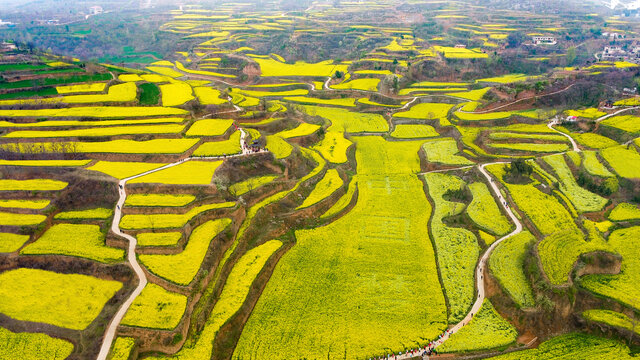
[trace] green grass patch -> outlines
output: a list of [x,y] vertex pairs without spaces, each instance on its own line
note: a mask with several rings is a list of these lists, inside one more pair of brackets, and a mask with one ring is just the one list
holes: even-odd
[[160,99],[161,94],[158,86],[153,83],[144,83],[139,85],[140,92],[139,103],[142,105],[157,105]]

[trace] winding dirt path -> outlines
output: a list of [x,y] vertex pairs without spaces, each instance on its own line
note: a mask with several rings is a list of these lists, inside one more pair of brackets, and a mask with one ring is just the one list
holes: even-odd
[[617,111],[613,113],[605,115],[597,119],[596,118],[596,122],[600,122],[610,117],[612,117],[624,112],[632,110],[640,109],[640,106],[635,106],[633,107],[625,108]]
[[246,135],[245,129],[239,128],[241,135],[240,141],[241,153],[233,155],[210,157],[191,157],[179,160],[173,163],[154,169],[123,179],[118,183],[119,197],[114,213],[111,229],[114,234],[124,238],[128,241],[127,260],[129,264],[134,271],[138,279],[138,285],[127,299],[121,306],[110,322],[105,333],[97,360],[106,360],[115,337],[116,331],[126,313],[135,299],[138,297],[145,287],[148,281],[146,276],[136,257],[137,238],[121,231],[119,225],[122,215],[122,209],[126,200],[126,185],[127,181],[173,167],[194,159],[203,160],[216,160],[243,156],[267,152],[267,150],[261,150],[257,152],[253,152],[250,148],[244,146]]
[[142,291],[147,283],[147,278],[136,257],[137,238],[122,232],[119,225],[122,215],[122,211],[126,198],[125,186],[127,181],[149,174],[175,166],[189,160],[185,159],[133,176],[123,179],[118,183],[119,197],[114,213],[111,229],[115,234],[128,240],[127,260],[134,271],[138,279],[138,285],[125,302],[121,306],[116,314],[111,320],[106,330],[97,360],[106,360],[113,342],[117,328],[120,324],[124,316],[133,302]]
[[553,126],[557,124],[557,120],[552,120],[552,121],[548,123],[548,128],[564,136],[569,139],[575,152],[580,152],[581,150],[578,146],[576,141],[570,135],[560,131],[554,128]]
[[460,111],[463,113],[478,114],[482,114],[491,112],[495,112],[495,111],[515,104],[523,101],[545,97],[550,96],[561,93],[568,90],[573,87],[576,83],[573,83],[565,88],[547,94],[537,95],[532,96],[516,100],[506,104],[493,108],[485,110],[469,112]]
[[[476,267],[475,278],[476,276],[476,287],[478,296],[466,317],[450,329],[438,340],[432,342],[431,349],[435,349],[447,341],[450,337],[461,329],[470,322],[474,314],[479,312],[485,299],[485,294],[484,271],[486,268],[487,262],[493,250],[503,241],[522,232],[523,226],[519,219],[515,215],[502,195],[496,183],[491,176],[484,168],[489,165],[504,163],[503,161],[484,164],[478,166],[479,171],[484,175],[497,198],[500,202],[501,207],[505,210],[509,217],[516,227],[512,232],[497,240],[491,244],[481,257]],[[412,359],[421,356],[425,348],[406,352],[405,354],[394,356],[393,359],[402,360]],[[467,167],[444,170],[434,172],[463,169]]]

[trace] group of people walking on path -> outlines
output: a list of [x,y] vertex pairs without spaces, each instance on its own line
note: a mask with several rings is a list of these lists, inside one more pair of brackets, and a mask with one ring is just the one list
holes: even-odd
[[439,355],[435,349],[436,346],[440,345],[444,338],[453,334],[453,330],[447,330],[442,334],[438,335],[438,339],[434,341],[423,347],[413,348],[397,354],[388,354],[385,356],[371,358],[368,360],[397,360],[400,356],[400,358],[409,356],[413,357],[420,356],[426,356]]

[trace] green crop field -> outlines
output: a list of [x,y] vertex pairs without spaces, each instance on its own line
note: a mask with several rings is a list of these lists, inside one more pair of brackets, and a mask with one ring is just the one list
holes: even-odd
[[535,238],[530,232],[523,232],[507,239],[496,247],[490,258],[489,265],[491,272],[496,278],[501,286],[518,305],[523,308],[531,307],[535,305],[535,298],[531,286],[528,281],[524,269],[524,264],[528,249],[535,242]]
[[583,164],[585,169],[589,174],[605,178],[612,177],[614,176],[602,163],[598,158],[595,151],[582,151],[583,159]]
[[473,199],[466,209],[467,213],[473,221],[479,228],[484,229],[495,235],[503,236],[507,234],[513,226],[501,212],[496,203],[494,198],[486,184],[477,182],[469,185],[469,188],[472,194]]
[[442,139],[436,139],[425,142],[422,147],[426,154],[427,161],[433,163],[438,163],[450,165],[472,165],[473,162],[458,154],[460,153],[457,142],[452,138],[444,138]]
[[636,321],[631,319],[627,315],[619,313],[614,311],[597,309],[583,311],[582,315],[585,319],[596,322],[624,329],[640,334],[640,330],[635,323]]
[[640,289],[636,286],[639,280],[640,258],[634,256],[634,252],[640,241],[640,227],[630,227],[632,228],[620,229],[615,231],[609,236],[608,243],[615,251],[622,256],[622,267],[619,274],[613,275],[588,275],[582,278],[581,282],[581,286],[599,295],[611,298],[636,309],[640,309]]
[[56,224],[50,228],[39,238],[22,249],[20,253],[27,255],[65,255],[90,259],[106,263],[115,263],[124,260],[124,250],[113,248],[106,246],[105,241],[105,236],[100,230],[99,226],[95,225],[63,224]]
[[461,179],[450,175],[438,173],[425,174],[425,179],[429,190],[429,194],[435,205],[434,214],[430,223],[431,232],[434,241],[444,289],[448,300],[449,310],[449,322],[455,322],[462,319],[473,300],[474,288],[473,284],[474,278],[473,273],[479,252],[478,242],[474,234],[465,229],[448,227],[442,220],[447,217],[459,214],[464,210],[464,204],[445,200],[444,196],[447,191],[460,189],[464,184]]
[[184,249],[181,253],[173,255],[139,255],[139,258],[143,265],[152,273],[160,277],[180,285],[189,285],[198,271],[209,247],[210,242],[231,223],[231,219],[223,218],[224,219],[212,220],[207,222],[194,229]]
[[105,304],[123,286],[119,281],[103,280],[86,275],[70,274],[61,274],[45,270],[21,268],[0,273],[0,312],[16,320],[39,322],[76,330],[83,330],[97,317]]
[[593,212],[601,210],[606,204],[608,200],[579,186],[564,159],[563,155],[552,155],[544,158],[544,161],[552,167],[558,177],[560,189],[571,201],[579,212]]

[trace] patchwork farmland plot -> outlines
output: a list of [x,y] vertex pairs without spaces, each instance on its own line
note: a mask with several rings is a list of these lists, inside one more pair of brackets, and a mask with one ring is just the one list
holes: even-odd
[[[33,14],[58,18],[30,3],[14,9],[21,25],[2,27],[9,40],[0,45],[0,359],[149,359],[383,359],[410,360],[435,350],[450,357],[513,359],[636,359],[638,298],[640,139],[639,99],[633,96],[638,67],[633,59],[608,61],[600,49],[612,37],[599,35],[606,28],[622,51],[631,51],[639,25],[600,6],[545,8],[544,14],[502,2],[370,0],[366,2],[314,3],[294,9],[277,3],[215,2],[205,6],[151,7],[141,12],[117,7],[84,19],[77,10],[65,11],[63,27],[37,24]],[[537,37],[553,39],[549,44],[535,44]]]
[[67,358],[72,352],[74,348],[73,344],[64,340],[51,337],[44,334],[25,332],[15,333],[0,327],[0,344],[3,344],[0,348],[0,357],[7,359],[17,359],[34,360],[41,359],[62,360]]
[[231,223],[231,219],[220,219],[206,222],[198,227],[193,231],[185,248],[181,253],[174,255],[140,255],[140,260],[145,267],[158,276],[180,285],[187,285],[191,282],[198,271],[201,263],[205,256],[209,247],[210,242]]
[[[70,274],[60,274],[44,270],[30,269],[17,269],[0,273],[0,292],[2,300],[0,304],[0,312],[12,318],[19,320],[41,322],[71,329],[80,330],[84,329],[98,316],[104,305],[122,286],[121,282],[103,280],[84,275]],[[47,293],[46,298],[41,295]]]
[[456,215],[464,211],[464,204],[445,200],[444,196],[447,191],[460,189],[464,183],[460,178],[446,174],[433,173],[424,175],[429,190],[429,194],[435,204],[434,213],[430,224],[432,237],[435,244],[443,284],[450,308],[449,321],[453,323],[462,319],[473,300],[474,293],[473,284],[473,273],[479,252],[479,247],[475,235],[468,230],[448,227],[442,220],[447,217]]
[[112,263],[122,261],[124,257],[124,251],[119,249],[109,247],[105,245],[105,237],[100,231],[99,226],[95,225],[61,224],[56,224],[50,228],[38,239],[21,250],[21,254],[32,255],[44,255],[53,254],[73,256],[85,258],[107,263]]
[[[352,211],[330,226],[297,232],[298,242],[277,265],[273,279],[279,281],[270,281],[247,324],[234,355],[237,359],[257,351],[279,357],[295,348],[310,355],[338,338],[342,347],[331,352],[344,353],[345,349],[359,349],[359,353],[371,353],[394,338],[399,339],[398,332],[405,332],[417,341],[419,336],[431,337],[444,328],[446,318],[440,309],[444,310],[444,299],[437,285],[429,291],[407,292],[411,289],[424,288],[438,281],[432,272],[413,270],[435,267],[433,255],[424,257],[432,260],[428,263],[410,260],[413,256],[406,257],[401,254],[417,253],[434,254],[429,244],[418,240],[418,235],[426,226],[425,214],[429,214],[429,206],[422,192],[419,180],[410,171],[417,169],[419,142],[390,143],[375,137],[363,137],[356,139],[360,190],[358,203]],[[405,258],[400,279],[386,265],[369,261],[369,259],[391,259],[398,257]],[[388,218],[388,209],[377,209],[373,204],[383,204],[413,209],[407,218]],[[368,329],[365,343],[342,342],[363,329]],[[339,319],[343,325],[332,330],[318,331],[327,319]],[[359,286],[364,293],[357,296],[348,296],[341,289]],[[277,342],[254,341],[265,336],[282,339]],[[386,318],[385,324],[395,324],[392,329],[380,322],[370,320],[379,316]],[[366,296],[380,292],[393,292],[393,296]],[[400,197],[404,199],[403,206],[396,201],[378,201]],[[335,237],[344,230],[354,235],[348,237]],[[367,281],[373,277],[386,280],[376,284]],[[319,310],[307,312],[302,302]],[[324,293],[323,301],[307,301]],[[345,254],[350,252],[350,261],[338,260]],[[330,269],[316,264],[335,263]],[[407,285],[402,287],[393,286],[398,280]],[[367,151],[374,148],[383,149],[384,153]],[[382,252],[394,255],[381,257],[374,255]],[[289,271],[301,265],[305,271]],[[421,323],[420,327],[399,325]],[[295,334],[291,332],[293,324],[298,329]],[[367,248],[366,252],[357,251],[358,247]],[[299,323],[300,316],[304,316],[307,321]],[[417,312],[423,316],[406,316]],[[398,241],[409,246],[398,247]],[[413,307],[417,303],[431,305]],[[397,162],[408,158],[412,161]],[[306,346],[299,347],[302,340]],[[308,278],[320,281],[309,282]]]

